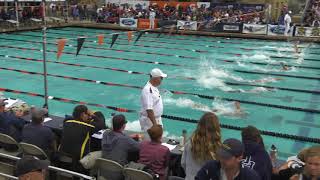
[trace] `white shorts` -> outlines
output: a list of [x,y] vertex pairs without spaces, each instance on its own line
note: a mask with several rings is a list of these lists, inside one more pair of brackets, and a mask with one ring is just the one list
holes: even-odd
[[[141,130],[145,132],[147,132],[147,130],[151,128],[153,125],[151,121],[148,117],[144,116],[140,116],[139,120],[140,122]],[[156,121],[158,125],[159,124],[163,126],[161,117],[156,117]]]

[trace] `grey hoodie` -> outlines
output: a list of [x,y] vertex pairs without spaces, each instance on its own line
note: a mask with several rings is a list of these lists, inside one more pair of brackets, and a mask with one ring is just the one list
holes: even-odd
[[139,143],[134,140],[130,137],[120,132],[111,131],[107,132],[107,131],[103,134],[102,145],[102,154],[103,158],[115,161],[122,165],[124,165],[128,163],[127,158],[128,160],[128,152],[133,151],[139,151]]

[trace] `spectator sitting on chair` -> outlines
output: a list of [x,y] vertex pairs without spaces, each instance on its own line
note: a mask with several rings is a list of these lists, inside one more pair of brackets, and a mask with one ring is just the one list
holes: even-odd
[[251,126],[247,126],[249,127],[244,128],[241,133],[242,137],[242,141],[244,145],[245,149],[242,164],[244,166],[246,166],[256,171],[260,176],[262,180],[271,180],[272,169],[272,165],[270,157],[267,151],[265,150],[263,140],[259,131],[256,127]]
[[81,159],[90,152],[90,140],[91,136],[94,132],[94,126],[90,124],[91,117],[92,115],[91,113],[86,106],[82,105],[79,105],[74,108],[73,115],[74,120],[68,120],[64,122],[62,136],[61,143],[59,151],[68,155],[72,155],[73,158],[77,160]]
[[314,146],[303,150],[296,156],[289,157],[286,164],[279,168],[279,171],[275,173],[273,179],[276,180],[320,180],[320,146]]
[[17,162],[16,169],[16,174],[19,178],[19,180],[45,180],[46,174],[46,170],[47,170],[50,163],[49,161],[45,160],[40,160],[33,156],[27,155],[25,156],[24,156]]
[[218,117],[214,113],[208,112],[203,115],[198,123],[197,128],[194,132],[190,139],[186,144],[184,148],[184,151],[182,155],[181,164],[184,169],[186,173],[185,180],[194,180],[195,175],[208,160],[216,160],[216,152],[218,148],[222,145],[220,127]]
[[2,133],[10,136],[20,143],[21,139],[21,132],[25,124],[26,123],[24,119],[20,118],[24,115],[22,111],[20,110],[16,111],[16,113],[15,114],[11,112],[6,112],[6,110],[5,105],[7,104],[4,100],[0,100],[0,133]]
[[166,178],[167,172],[166,174],[167,168],[169,163],[170,153],[169,149],[161,144],[162,137],[163,133],[163,130],[161,125],[155,125],[148,129],[147,131],[151,140],[152,141],[145,141],[141,143],[140,150],[140,158],[138,162],[143,164],[150,168],[153,172],[159,175],[160,179],[161,180],[165,180]]
[[23,142],[35,145],[42,149],[49,156],[47,157],[51,157],[51,153],[52,153],[56,151],[56,145],[55,136],[51,129],[43,125],[44,118],[47,113],[47,109],[41,108],[43,109],[34,109],[32,112],[32,122],[24,127],[22,133],[22,142]]
[[238,180],[260,180],[259,175],[253,170],[242,166],[241,163],[244,151],[244,147],[240,140],[234,139],[228,139],[223,142],[223,144],[217,151],[217,157],[220,161],[213,160],[206,163],[200,170],[196,175],[195,180],[209,180],[222,179],[231,180],[229,179]]
[[134,151],[139,151],[139,143],[134,140],[130,137],[124,134],[123,132],[125,129],[127,121],[124,115],[120,114],[121,115],[115,115],[112,120],[113,127],[113,131],[107,131],[103,134],[102,145],[102,156],[103,158],[115,161],[122,165],[124,165],[128,163],[128,153]]

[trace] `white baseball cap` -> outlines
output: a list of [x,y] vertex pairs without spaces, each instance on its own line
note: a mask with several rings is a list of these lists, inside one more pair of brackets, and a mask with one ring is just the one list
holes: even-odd
[[160,69],[156,68],[155,68],[151,70],[150,75],[153,77],[161,77],[166,78],[167,76],[167,74],[163,73]]

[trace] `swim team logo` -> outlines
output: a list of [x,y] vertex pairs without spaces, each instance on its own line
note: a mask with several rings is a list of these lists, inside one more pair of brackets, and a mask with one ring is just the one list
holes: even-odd
[[128,19],[130,18],[126,19],[121,19],[121,24],[128,26],[134,26],[136,23],[134,19]]

